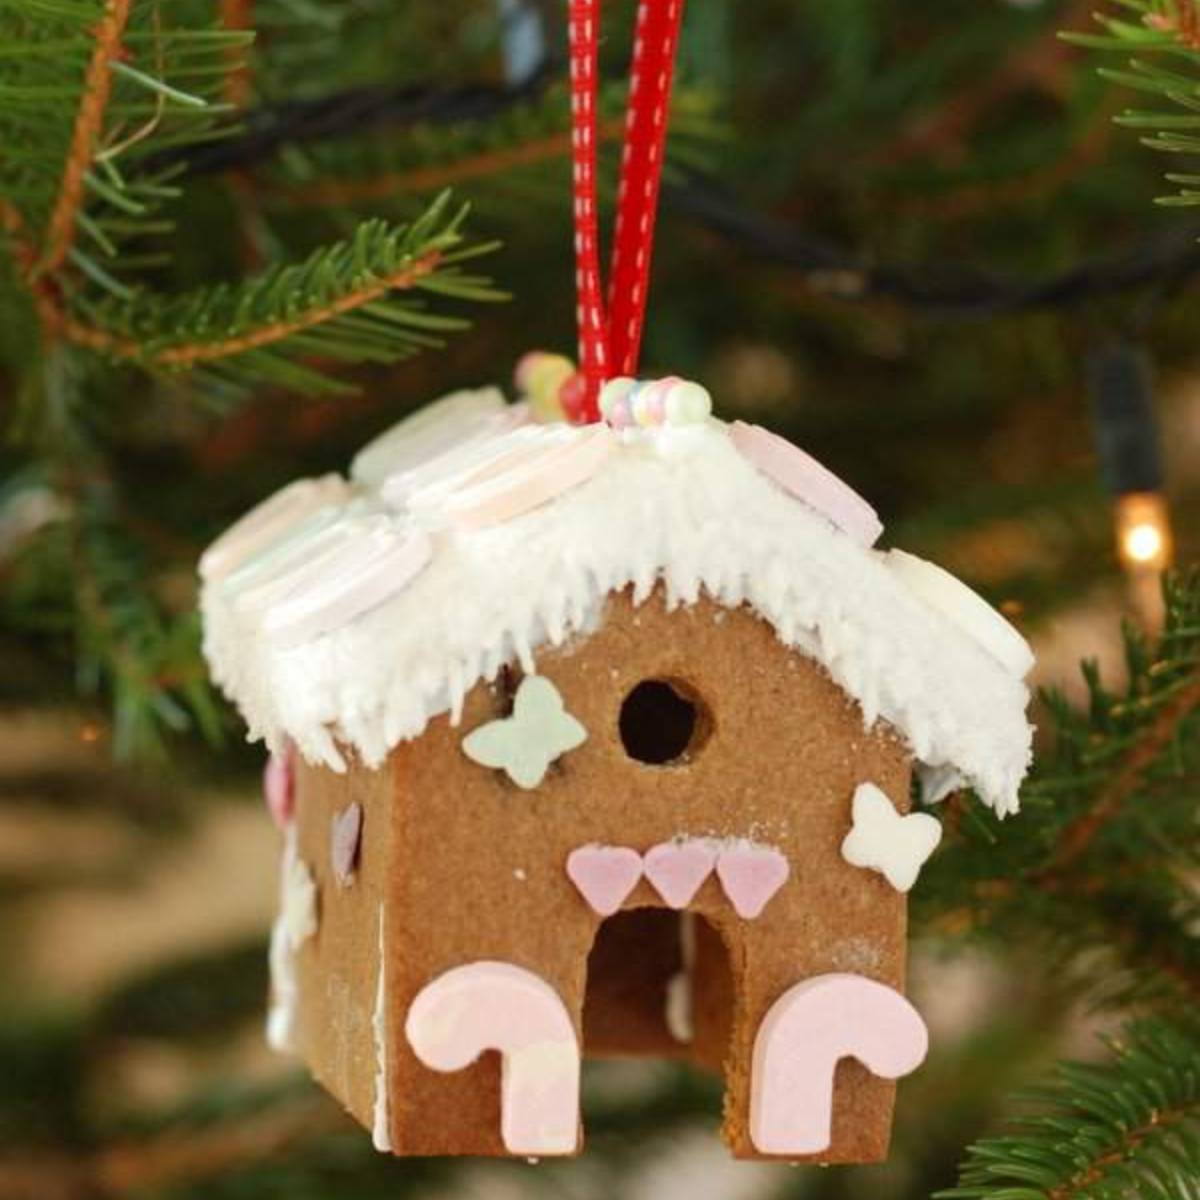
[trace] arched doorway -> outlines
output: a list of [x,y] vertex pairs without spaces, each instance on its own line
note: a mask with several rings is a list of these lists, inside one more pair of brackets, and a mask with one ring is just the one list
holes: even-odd
[[700,914],[648,907],[615,913],[600,925],[588,959],[583,1025],[585,1055],[596,1057],[643,1056],[684,1059],[714,1071],[721,1071],[731,1033],[734,993],[728,952],[718,931]]

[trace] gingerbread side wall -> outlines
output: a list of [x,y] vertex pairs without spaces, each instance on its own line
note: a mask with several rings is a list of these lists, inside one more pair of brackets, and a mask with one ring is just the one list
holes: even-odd
[[[658,594],[638,608],[625,595],[611,598],[597,632],[568,647],[538,655],[538,672],[551,680],[588,733],[587,743],[558,759],[539,788],[527,791],[464,757],[460,744],[466,732],[509,712],[512,687],[479,685],[468,696],[460,726],[437,718],[421,738],[394,751],[393,866],[387,882],[396,927],[388,936],[388,973],[391,1139],[398,1154],[501,1154],[496,1056],[458,1073],[441,1075],[420,1066],[403,1038],[403,1018],[419,989],[449,968],[479,959],[501,959],[533,970],[560,992],[582,1037],[588,954],[601,922],[564,873],[569,852],[589,842],[645,849],[677,837],[745,838],[777,848],[791,863],[789,878],[755,921],[738,917],[715,877],[708,878],[690,906],[718,933],[727,951],[736,995],[728,1047],[720,1047],[730,1023],[700,1003],[694,1053],[701,1061],[726,1063],[725,1137],[738,1156],[758,1157],[747,1130],[750,1054],[766,1009],[790,986],[814,975],[849,971],[904,988],[906,900],[879,876],[848,865],[840,856],[855,787],[869,780],[884,790],[900,810],[908,807],[909,753],[886,727],[865,732],[860,711],[817,665],[783,647],[769,627],[747,610],[730,611],[705,601],[669,612]],[[621,700],[646,678],[684,684],[707,708],[708,737],[686,761],[661,768],[630,761],[619,734]],[[895,1086],[848,1060],[838,1068],[833,1143],[820,1161],[874,1161],[886,1156]],[[624,902],[627,909],[664,903],[644,880]],[[694,971],[698,985],[714,970],[710,937]]]
[[[296,1044],[318,1079],[369,1130],[375,1122],[377,1059],[374,1019],[380,968],[380,919],[387,937],[387,881],[391,868],[392,795],[390,770],[371,771],[354,763],[345,775],[299,763],[296,780],[296,819],[299,855],[313,874],[318,892],[318,930],[296,953],[299,998]],[[363,808],[357,868],[348,886],[338,882],[331,860],[332,822],[354,802]]]

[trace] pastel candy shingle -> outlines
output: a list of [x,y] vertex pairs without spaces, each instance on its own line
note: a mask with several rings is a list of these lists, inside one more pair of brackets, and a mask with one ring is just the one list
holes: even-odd
[[898,549],[891,549],[884,559],[890,571],[924,602],[948,619],[1016,677],[1023,678],[1035,664],[1033,652],[1023,636],[995,609],[963,582],[937,565]]
[[318,510],[345,501],[349,492],[348,484],[339,476],[333,473],[317,478],[299,480],[282,488],[249,511],[210,545],[202,555],[199,564],[200,576],[206,581],[219,579],[238,567],[293,526]]
[[729,426],[729,436],[740,453],[758,469],[786,491],[807,504],[864,547],[873,545],[882,532],[883,526],[871,505],[840,479],[810,455],[785,439],[761,427],[738,421]]
[[419,409],[387,429],[360,450],[351,464],[351,478],[377,488],[390,474],[418,464],[473,437],[494,418],[505,413],[507,408],[503,393],[495,386],[452,392]]

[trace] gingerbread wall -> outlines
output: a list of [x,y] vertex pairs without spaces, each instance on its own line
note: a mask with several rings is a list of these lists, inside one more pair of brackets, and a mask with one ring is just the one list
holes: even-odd
[[[296,829],[299,856],[313,874],[317,886],[318,920],[317,933],[295,951],[299,991],[295,1045],[321,1082],[369,1129],[373,1124],[377,1059],[372,1031],[380,963],[380,922],[388,895],[386,880],[396,868],[391,839],[395,807],[389,770],[369,771],[354,763],[346,775],[298,763],[296,781]],[[357,870],[349,886],[338,882],[331,860],[331,830],[334,817],[355,802],[363,807]]]
[[[328,989],[330,978],[356,979],[367,996],[374,988],[358,961],[375,936],[375,889],[386,886],[388,1041],[390,1049],[391,1142],[397,1152],[413,1154],[504,1154],[499,1134],[498,1062],[492,1054],[470,1069],[445,1076],[422,1067],[404,1041],[404,1017],[418,990],[445,970],[472,960],[499,959],[531,969],[557,989],[581,1028],[588,958],[600,921],[569,880],[564,867],[570,850],[592,841],[644,849],[677,836],[747,838],[780,849],[792,865],[788,880],[755,921],[739,918],[715,878],[709,878],[690,905],[720,937],[702,936],[696,983],[714,982],[697,1006],[694,1056],[711,1064],[725,1058],[728,1090],[724,1134],[736,1154],[757,1158],[747,1131],[749,1057],[758,1025],[772,1002],[793,983],[826,972],[854,972],[902,989],[905,957],[905,898],[878,875],[848,865],[839,854],[856,785],[874,781],[902,811],[908,807],[910,764],[907,749],[884,727],[865,733],[860,711],[816,664],[783,648],[770,627],[747,611],[729,611],[706,601],[668,613],[657,594],[636,609],[625,595],[611,598],[598,632],[567,647],[538,655],[538,672],[551,680],[589,735],[585,744],[558,759],[538,789],[526,791],[462,755],[463,735],[509,711],[513,680],[471,690],[460,726],[438,717],[419,740],[399,746],[392,756],[391,860],[385,879],[369,868],[355,910],[335,896],[336,919],[361,923],[343,939],[324,928],[311,959],[330,953],[331,967],[306,974],[305,989]],[[708,737],[682,764],[655,767],[629,760],[617,724],[622,701],[640,681],[654,678],[680,682],[705,705]],[[886,1155],[894,1086],[847,1060],[838,1067],[833,1144],[821,1161],[871,1161]],[[587,1027],[612,1050],[622,1024],[620,1013],[604,1013],[604,988],[596,986]],[[624,907],[662,907],[660,896],[643,880]],[[365,1084],[355,1076],[340,1093],[360,1116]],[[380,822],[367,820],[365,861],[375,864]],[[356,774],[346,784],[331,781],[331,796],[363,785]],[[730,1014],[725,973],[732,973],[736,1001]],[[339,1074],[327,1060],[316,1065],[325,1080]],[[643,1045],[630,1048],[654,1049],[643,1019]],[[658,1048],[675,1045],[664,1031]]]

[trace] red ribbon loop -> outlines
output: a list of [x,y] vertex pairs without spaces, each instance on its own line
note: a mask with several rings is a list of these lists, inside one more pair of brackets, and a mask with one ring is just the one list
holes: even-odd
[[579,368],[583,383],[581,421],[599,420],[598,392],[606,379],[636,373],[644,320],[672,80],[684,0],[640,0],[633,47],[625,137],[618,188],[607,306],[601,284],[596,185],[599,0],[569,0],[569,16],[574,214]]

